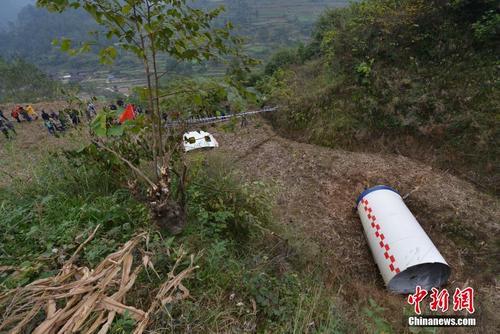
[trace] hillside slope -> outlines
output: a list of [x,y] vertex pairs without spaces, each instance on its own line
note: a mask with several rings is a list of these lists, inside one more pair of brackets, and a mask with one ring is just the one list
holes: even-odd
[[276,214],[281,223],[296,228],[297,232],[308,236],[316,246],[302,245],[328,268],[330,288],[338,290],[341,306],[346,308],[347,317],[363,327],[363,309],[371,298],[384,308],[384,318],[389,319],[395,332],[402,332],[401,324],[402,310],[407,306],[405,297],[388,294],[365,241],[358,215],[354,210],[356,197],[367,187],[383,184],[396,188],[403,196],[407,196],[406,203],[452,268],[452,275],[448,289],[470,285],[480,292],[477,302],[481,307],[478,316],[483,332],[492,334],[500,322],[494,310],[498,305],[498,293],[496,279],[498,272],[498,262],[495,258],[499,251],[498,243],[495,237],[499,233],[500,203],[496,198],[477,191],[473,185],[450,174],[414,160],[399,155],[349,152],[300,143],[283,138],[276,134],[268,124],[259,122],[248,128],[234,133],[219,132],[217,137],[221,144],[221,150],[226,157],[232,157],[245,176],[252,180],[261,180],[275,184],[278,189]]
[[500,13],[494,1],[383,1],[365,0],[345,8],[326,12],[318,22],[313,41],[309,46],[276,55],[266,68],[267,77],[260,82],[260,87],[270,100],[283,106],[286,112],[275,119],[275,124],[282,134],[305,141],[326,146],[367,151],[399,153],[426,161],[470,180],[480,187],[495,191],[499,191],[498,164],[500,133],[498,123],[498,111],[500,106],[499,73],[499,62]]
[[[325,283],[338,294],[337,306],[351,326],[358,326],[355,332],[371,331],[374,319],[367,318],[364,309],[371,307],[370,299],[383,308],[380,315],[395,332],[402,332],[402,309],[409,309],[404,296],[388,294],[365,241],[359,218],[354,210],[356,197],[367,187],[384,184],[392,186],[405,196],[407,204],[452,268],[452,275],[447,287],[450,291],[466,285],[476,288],[479,329],[483,333],[493,333],[500,323],[496,310],[499,300],[497,283],[499,246],[496,237],[499,233],[500,203],[497,198],[479,191],[470,183],[420,162],[399,155],[352,152],[296,142],[279,136],[264,119],[255,119],[246,127],[228,131],[223,127],[212,127],[207,130],[214,133],[221,146],[218,150],[194,153],[195,155],[220,157],[240,170],[243,180],[264,182],[276,189],[276,205],[274,214],[278,222],[302,238],[288,234],[281,236],[289,240],[291,250],[300,250],[300,254],[309,254],[308,259],[315,259],[310,268],[320,265],[326,270]],[[18,126],[19,137],[10,144],[0,137],[0,169],[29,179],[38,162],[51,151],[79,147],[81,141],[78,133],[58,139],[48,135],[40,122]],[[36,109],[56,107],[56,104],[37,104]],[[8,180],[8,175],[1,175],[4,181]],[[285,256],[293,258],[294,253]]]

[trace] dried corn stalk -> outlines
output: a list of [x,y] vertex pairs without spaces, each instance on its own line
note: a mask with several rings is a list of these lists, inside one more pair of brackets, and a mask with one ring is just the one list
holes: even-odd
[[[192,256],[189,267],[175,274],[182,257],[178,259],[166,282],[162,284],[156,296],[152,301],[149,309],[145,311],[123,304],[126,294],[132,289],[139,274],[146,266],[155,270],[149,257],[143,252],[136,251],[138,246],[148,238],[146,233],[139,234],[123,245],[121,249],[105,258],[93,271],[86,267],[78,267],[73,264],[77,254],[95,236],[96,228],[86,241],[82,243],[70,260],[66,262],[56,276],[38,280],[24,287],[12,290],[0,295],[0,310],[4,311],[0,319],[0,333],[6,332],[13,334],[26,332],[28,325],[38,324],[33,330],[33,334],[93,333],[104,334],[108,332],[116,315],[127,312],[136,322],[135,334],[141,334],[147,328],[151,317],[161,306],[189,297],[189,292],[181,282],[195,270]],[[142,254],[139,260],[133,261],[136,254]]]

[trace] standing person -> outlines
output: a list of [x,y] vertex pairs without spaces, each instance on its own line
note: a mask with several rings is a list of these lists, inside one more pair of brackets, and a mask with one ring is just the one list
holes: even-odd
[[64,111],[60,111],[58,117],[59,122],[63,132],[64,131],[65,131],[68,125],[67,119],[65,114]]
[[0,120],[4,120],[7,127],[7,128],[15,134],[17,134],[16,130],[15,130],[14,126],[10,120],[5,117],[2,110],[0,110]]
[[31,118],[26,110],[21,106],[19,106],[19,111],[20,115],[24,118],[23,119],[29,122],[32,122],[32,118]]
[[96,108],[93,102],[91,100],[87,105],[86,115],[88,119],[89,120],[93,119],[96,115]]
[[55,128],[55,130],[62,132],[65,130],[63,126],[60,125],[59,117],[60,116],[53,111],[49,114],[49,115],[51,123],[52,123]]
[[11,116],[19,123],[21,123],[19,109],[19,107],[17,106],[13,108],[11,112]]
[[44,121],[50,121],[50,116],[49,114],[44,111],[46,110],[42,110],[41,116]]
[[32,105],[26,105],[26,111],[30,117],[31,118],[34,120],[37,120],[39,117],[37,113],[35,111]]
[[5,135],[6,139],[11,139],[10,132],[9,134],[9,129],[6,124],[6,121],[2,119],[0,119],[0,131]]
[[119,118],[121,114],[122,115],[125,110],[125,105],[123,100],[119,99],[116,102],[117,107],[116,112],[116,117]]
[[4,119],[5,121],[9,121],[5,116],[3,113],[3,112],[0,108],[0,119]]
[[80,119],[78,113],[78,111],[74,109],[71,109],[69,112],[69,114],[71,121],[74,126],[76,126],[80,123]]
[[50,115],[43,110],[42,111],[41,116],[47,129],[49,133],[50,134],[55,136],[56,134],[56,130],[54,124],[51,119]]

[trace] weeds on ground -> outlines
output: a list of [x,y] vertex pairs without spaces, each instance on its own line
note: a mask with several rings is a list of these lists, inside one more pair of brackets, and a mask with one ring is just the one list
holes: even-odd
[[374,300],[370,298],[368,302],[369,306],[365,307],[363,310],[367,318],[366,328],[372,333],[382,334],[383,333],[393,333],[394,331],[387,320],[384,319],[383,314],[385,309],[377,304]]
[[[334,298],[322,281],[320,272],[301,266],[303,258],[310,256],[291,246],[299,243],[277,236],[272,216],[273,190],[261,182],[246,182],[221,159],[202,159],[192,163],[188,191],[189,226],[181,235],[174,237],[163,234],[150,224],[146,206],[134,199],[121,185],[123,181],[112,167],[83,161],[81,155],[69,154],[51,157],[39,165],[30,183],[15,181],[7,188],[0,191],[0,228],[4,232],[0,237],[0,266],[12,266],[16,270],[0,274],[0,288],[6,289],[26,284],[38,278],[52,275],[97,225],[102,225],[92,242],[85,247],[78,263],[92,267],[140,230],[147,229],[151,232],[147,248],[153,259],[155,271],[145,271],[137,280],[137,288],[126,296],[131,305],[144,306],[172,267],[173,252],[180,249],[192,254],[198,254],[195,260],[199,268],[186,283],[191,299],[166,307],[154,320],[153,328],[166,332],[190,332],[195,333],[224,332],[311,333],[345,333],[346,323],[334,307]],[[126,314],[116,318],[112,328],[112,333],[125,333],[134,323]]]
[[197,262],[200,268],[188,286],[193,298],[168,310],[169,314],[158,323],[158,327],[165,328],[170,332],[182,332],[189,331],[194,333],[221,332],[315,333],[341,333],[344,324],[334,309],[332,296],[324,286],[320,278],[293,266],[292,252],[288,242],[274,235],[271,231],[276,230],[272,218],[273,191],[260,182],[242,182],[241,176],[230,168],[220,159],[194,161],[191,171],[188,193],[190,223],[183,235],[173,242],[185,244],[191,253],[203,252]]
[[391,151],[421,159],[423,155],[427,160],[465,176],[483,188],[498,191],[499,184],[496,169],[498,153],[498,109],[500,98],[498,91],[498,54],[495,42],[498,38],[498,16],[494,2],[486,0],[468,1],[413,1],[366,0],[353,2],[350,6],[326,11],[318,20],[312,39],[303,52],[299,49],[277,53],[267,65],[264,78],[256,85],[269,101],[279,105],[281,112],[270,116],[283,134],[321,145],[351,149]]
[[142,204],[135,201],[127,191],[120,188],[119,181],[110,173],[88,165],[75,166],[74,162],[62,156],[52,156],[44,161],[40,162],[33,174],[33,179],[28,183],[18,179],[5,189],[0,189],[0,246],[0,265],[17,267],[15,274],[0,273],[0,284],[5,288],[23,285],[39,277],[52,274],[62,264],[97,225],[101,225],[96,237],[84,250],[81,260],[87,265],[92,266],[96,264],[105,256],[116,249],[117,245],[129,239],[139,227],[145,226],[148,219],[147,209]]

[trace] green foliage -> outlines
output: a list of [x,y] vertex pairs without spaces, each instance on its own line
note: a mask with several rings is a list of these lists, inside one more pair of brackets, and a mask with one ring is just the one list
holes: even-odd
[[[238,112],[244,110],[248,104],[255,100],[255,95],[244,87],[233,82],[229,78],[224,80],[220,79],[208,79],[202,78],[194,79],[181,78],[171,81],[161,89],[161,108],[164,115],[167,115],[174,120],[179,120],[197,117],[205,117],[226,114],[229,112]],[[144,96],[141,100],[144,101]]]
[[255,299],[257,306],[261,311],[263,316],[271,322],[285,323],[294,316],[295,310],[297,306],[297,292],[300,291],[300,284],[297,275],[286,274],[282,277],[278,278],[271,276],[264,272],[250,273],[243,278],[243,284],[247,286],[248,291]]
[[283,49],[279,51],[272,55],[266,64],[264,70],[264,75],[270,76],[274,74],[277,70],[282,69],[284,70],[291,65],[299,65],[303,64],[306,60],[310,60],[314,57],[315,53],[314,47],[311,46],[311,44],[307,45],[307,46],[301,43],[295,48],[291,48]]
[[358,80],[361,84],[365,84],[365,85],[369,83],[370,75],[372,71],[372,67],[374,60],[375,59],[371,59],[371,60],[367,62],[365,61],[362,62],[355,67],[355,70],[358,76]]
[[[142,122],[142,128],[137,130],[144,132],[149,140],[139,141],[146,146],[151,153],[154,175],[159,179],[158,161],[168,155],[170,159],[162,159],[167,166],[172,156],[177,157],[180,152],[179,145],[169,145],[163,141],[164,119],[177,117],[180,111],[163,109],[165,103],[160,80],[166,73],[162,73],[158,64],[160,54],[180,61],[199,62],[230,55],[236,56],[245,64],[251,64],[252,60],[239,53],[242,40],[230,34],[233,25],[228,21],[223,27],[214,27],[214,21],[224,9],[220,7],[210,10],[204,10],[193,7],[186,1],[156,0],[143,1],[133,0],[118,1],[110,0],[37,0],[37,5],[53,11],[62,12],[73,9],[82,9],[90,15],[100,27],[107,40],[115,42],[112,46],[108,45],[99,47],[99,55],[102,63],[111,63],[118,56],[114,45],[118,46],[124,51],[135,55],[143,64],[146,87],[140,91],[141,99],[146,102],[149,115],[148,123]],[[99,114],[92,125],[94,134],[100,137],[122,137],[125,131],[123,126],[113,124],[108,112]],[[63,51],[73,54],[91,50],[89,41],[78,49],[73,48],[70,40],[63,38],[57,43]],[[207,96],[197,93],[192,87],[187,90],[192,94],[192,102],[201,108]],[[153,185],[147,176],[129,163],[128,164],[140,178]],[[133,150],[127,152],[109,150],[117,155],[122,157]],[[166,201],[170,195],[168,191],[162,194],[160,190],[159,197],[164,196]],[[222,99],[220,89],[215,95],[215,99]],[[118,145],[119,149],[130,148],[125,141],[125,145]],[[121,138],[123,142],[131,137]],[[169,137],[174,141],[175,134]],[[97,42],[96,37],[91,43]],[[97,30],[94,35],[99,36]],[[214,102],[209,100],[208,104]],[[107,142],[100,145],[105,146]]]
[[298,52],[294,49],[283,49],[274,54],[266,64],[264,71],[265,75],[271,75],[275,73],[279,69],[289,65],[298,63],[299,59],[298,58]]
[[128,312],[127,310],[123,315],[118,315],[116,319],[114,321],[111,327],[110,332],[112,334],[128,334],[133,332],[135,328],[136,321],[132,318]]
[[30,101],[44,100],[58,98],[61,94],[60,89],[61,87],[59,83],[51,79],[43,72],[33,65],[28,63],[21,59],[10,62],[8,62],[0,58],[0,102],[7,102]]
[[[500,103],[498,91],[498,53],[494,44],[498,37],[498,9],[493,1],[418,1],[366,0],[352,3],[348,8],[329,10],[318,21],[309,49],[312,56],[305,65],[288,68],[286,77],[272,76],[259,86],[269,100],[281,105],[285,113],[274,117],[274,122],[288,132],[322,145],[367,149],[365,142],[372,142],[374,147],[386,147],[404,154],[421,158],[423,152],[431,148],[435,155],[431,159],[441,166],[449,166],[450,161],[458,172],[488,187],[493,185],[495,160],[498,155],[498,130],[496,112]],[[412,138],[413,145],[406,145],[402,138]]]
[[157,326],[176,332],[184,332],[189,328],[192,332],[202,333],[218,330],[226,318],[232,319],[226,328],[234,332],[248,331],[282,333],[302,333],[306,332],[333,333],[343,332],[341,322],[333,307],[333,302],[318,276],[296,269],[284,258],[284,254],[290,252],[287,245],[270,234],[270,230],[274,228],[272,222],[272,193],[262,184],[241,182],[241,177],[231,171],[230,165],[216,156],[211,156],[207,159],[192,161],[195,166],[190,176],[189,197],[189,225],[182,236],[164,241],[170,244],[182,244],[194,253],[202,251],[197,263],[200,267],[188,285],[192,296],[199,296],[168,309],[169,315],[160,317]]
[[[166,276],[182,247],[189,253],[198,254],[196,262],[199,266],[194,276],[184,282],[191,296],[188,300],[169,305],[153,318],[152,330],[201,333],[214,332],[225,326],[236,332],[248,331],[282,333],[340,333],[346,330],[334,307],[332,296],[324,286],[319,274],[303,271],[301,267],[294,268],[288,254],[294,253],[287,243],[272,236],[269,231],[274,228],[272,222],[272,193],[263,184],[243,183],[227,164],[219,159],[192,161],[195,166],[189,177],[189,227],[181,235],[174,237],[163,237],[148,224],[149,219],[147,209],[131,197],[130,193],[120,187],[126,176],[116,172],[113,161],[103,164],[107,159],[95,155],[107,153],[86,147],[83,151],[66,153],[64,157],[50,157],[46,162],[40,163],[29,186],[20,187],[22,179],[0,192],[0,229],[0,265],[12,265],[19,269],[14,274],[1,273],[0,288],[4,289],[26,284],[35,279],[54,275],[62,264],[97,225],[101,225],[94,239],[83,250],[77,264],[93,267],[107,255],[143,228],[150,229],[148,248],[160,277]],[[140,288],[129,291],[128,297],[136,302],[130,305],[147,305],[162,279],[144,272],[135,283]],[[112,333],[129,333],[135,322],[126,312],[115,319],[110,329]],[[181,268],[188,263],[180,263]]]
[[3,232],[0,237],[0,264],[21,267],[20,271],[10,276],[0,276],[0,286],[9,287],[26,284],[32,280],[51,273],[61,265],[98,224],[102,225],[95,238],[82,252],[81,261],[90,266],[96,265],[105,256],[116,249],[117,245],[129,239],[139,227],[144,225],[148,218],[148,210],[132,198],[128,192],[120,189],[120,180],[112,170],[101,169],[102,166],[75,162],[75,158],[51,157],[45,162],[40,164],[33,180],[27,187],[20,179],[6,189],[0,190],[0,227]]
[[388,322],[383,317],[384,308],[378,305],[373,299],[369,299],[369,307],[364,307],[364,312],[368,318],[370,322],[368,323],[368,327],[371,333],[382,334],[386,334],[394,332],[392,328]]
[[213,239],[232,237],[241,240],[246,239],[261,228],[269,224],[271,218],[269,214],[272,204],[270,191],[264,184],[257,182],[241,184],[241,178],[235,172],[230,170],[224,161],[213,159],[209,167],[203,164],[192,167],[190,179],[194,180],[188,190],[188,199],[192,213],[196,218],[196,222],[191,228],[210,233],[209,237]]
[[[109,40],[117,40],[120,47],[142,59],[150,52],[164,52],[174,58],[182,60],[197,61],[208,60],[219,54],[225,54],[230,52],[229,43],[238,43],[237,39],[231,37],[228,31],[232,28],[230,22],[223,28],[211,28],[211,22],[221,13],[222,8],[205,11],[191,7],[184,1],[152,0],[147,3],[142,1],[128,0],[122,3],[114,1],[94,1],[72,0],[59,1],[53,0],[37,0],[37,5],[53,11],[61,12],[71,9],[82,9],[88,13],[103,30],[102,34]],[[117,57],[117,50],[112,46],[105,46],[98,51],[102,63],[110,63]],[[62,51],[76,51],[64,37],[59,43]],[[87,42],[81,51],[89,50]],[[145,43],[146,39],[150,46]]]
[[97,137],[118,139],[119,138],[130,141],[132,138],[124,138],[128,134],[139,134],[145,130],[146,123],[144,114],[136,116],[136,118],[132,120],[128,120],[121,124],[117,121],[120,115],[119,112],[114,111],[107,108],[104,108],[98,112],[96,116],[92,121],[90,125],[92,131]]
[[496,12],[493,10],[488,10],[481,18],[481,19],[472,25],[474,31],[474,35],[477,40],[482,41],[494,41],[494,40],[498,41],[498,37],[500,36],[500,13]]

